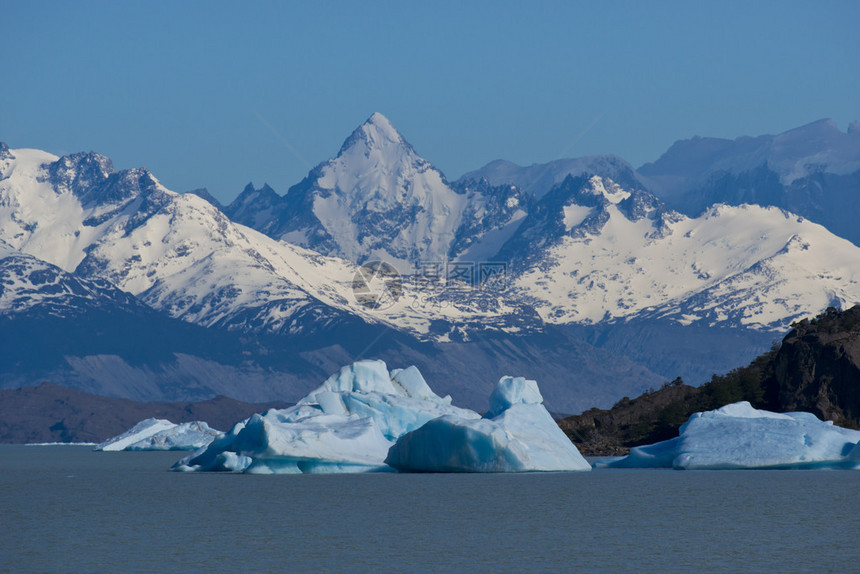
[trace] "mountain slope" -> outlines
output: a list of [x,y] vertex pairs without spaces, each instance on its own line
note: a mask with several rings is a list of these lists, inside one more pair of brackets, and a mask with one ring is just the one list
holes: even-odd
[[[112,311],[99,305],[73,317],[62,313],[46,318],[12,306],[3,326],[1,386],[11,387],[39,380],[51,380],[90,391],[145,400],[205,398],[219,393],[247,400],[296,399],[335,369],[371,352],[399,367],[414,363],[442,379],[436,386],[480,408],[493,381],[486,376],[507,368],[548,378],[543,384],[555,410],[569,412],[586,407],[585,400],[611,401],[619,388],[631,389],[660,380],[658,376],[608,353],[596,353],[619,370],[582,369],[595,350],[562,334],[546,349],[541,348],[543,321],[528,307],[505,297],[503,293],[459,283],[428,286],[404,279],[399,298],[384,308],[364,307],[352,291],[358,268],[350,262],[277,241],[229,220],[220,211],[194,194],[177,194],[164,188],[147,170],[114,171],[108,159],[93,153],[60,158],[36,151],[9,150],[0,167],[5,177],[0,182],[0,235],[7,258],[39,257],[53,265],[54,283],[103,285],[130,304]],[[514,210],[509,190],[499,190],[494,204],[484,204],[482,214]],[[37,283],[17,277],[13,284],[26,287]]]
[[[290,393],[368,352],[433,371],[435,361],[452,368],[442,381],[477,401],[482,378],[500,365],[546,375],[556,411],[575,407],[585,395],[601,401],[647,381],[723,370],[726,358],[757,350],[791,321],[829,306],[845,307],[859,300],[858,248],[794,214],[774,208],[717,205],[694,219],[675,212],[649,193],[629,167],[617,162],[594,164],[616,168],[620,182],[590,174],[566,178],[539,197],[512,184],[496,185],[486,179],[464,180],[452,187],[377,113],[350,136],[335,159],[325,162],[282,197],[266,186],[258,190],[251,185],[224,211],[193,193],[178,194],[166,189],[145,169],[114,171],[109,159],[94,152],[58,157],[35,150],[0,149],[0,240],[16,296],[2,300],[12,322],[6,331],[36,342],[52,361],[41,370],[12,369],[0,384],[14,385],[35,374],[138,396],[172,393],[211,393],[249,381],[242,397],[258,401],[258,393]],[[158,357],[137,354],[132,343],[160,335],[154,324],[212,346],[208,349],[165,336]],[[77,293],[105,304],[69,303],[85,310],[74,323],[70,309],[40,320],[37,300],[60,305]],[[356,261],[378,256],[407,267],[415,275],[381,277],[377,267],[358,268]],[[128,330],[108,325],[109,298],[116,298],[118,317],[151,310],[143,322],[127,320]],[[691,356],[684,351],[651,352],[659,340],[672,350],[688,339],[716,345]],[[619,373],[608,366],[622,363],[616,355],[623,352],[648,368],[629,362]],[[294,245],[301,240],[329,253],[348,253],[352,260]],[[599,354],[602,366],[587,372],[579,366]],[[89,345],[86,329],[111,335]],[[7,348],[30,357],[10,334]],[[485,262],[500,265],[497,275],[483,275]],[[256,226],[257,231],[229,219],[225,212]],[[588,390],[594,381],[610,386],[600,392]],[[574,338],[604,347],[605,355]],[[371,285],[386,287],[377,300]],[[195,334],[170,324],[177,319]]]
[[268,236],[361,264],[371,260],[383,260],[409,274],[423,262],[452,260],[473,249],[466,257],[471,258],[496,251],[506,235],[505,227],[521,219],[532,195],[509,185],[495,186],[484,183],[478,178],[451,186],[442,173],[417,154],[413,148],[382,114],[375,113],[347,138],[336,157],[320,164],[282,197],[266,186],[257,190],[250,184],[224,211],[231,219],[256,229]]
[[[278,300],[285,315],[312,307],[319,309],[328,307],[303,288],[299,272],[289,266],[291,261],[307,262],[314,257],[279,247],[250,229],[235,225],[211,204],[192,194],[179,195],[165,188],[145,169],[114,171],[109,159],[96,153],[76,154],[60,158],[32,150],[11,150],[0,164],[3,178],[0,182],[0,236],[9,246],[54,264],[83,278],[103,279],[172,316],[203,325],[210,325],[229,320],[228,316]],[[340,312],[330,309],[332,317]],[[276,322],[268,326],[276,331]]]
[[47,317],[51,316],[72,318],[94,310],[109,312],[147,313],[152,311],[131,295],[121,291],[105,280],[91,280],[81,279],[67,273],[55,266],[28,255],[13,250],[6,244],[0,241],[0,317],[27,313],[33,316]]
[[444,260],[459,226],[466,198],[452,189],[439,171],[418,155],[383,115],[376,113],[354,131],[344,143],[336,157],[317,166],[304,181],[289,190],[278,209],[277,202],[265,188],[259,191],[248,189],[227,208],[228,215],[264,231],[268,235],[359,263],[372,259],[383,259],[406,266],[420,260]]
[[172,318],[149,307],[130,294],[119,290],[104,279],[87,279],[68,273],[53,265],[0,244],[0,389],[49,380],[104,395],[145,400],[197,400],[223,394],[254,400],[270,400],[286,396],[301,396],[308,379],[324,375],[316,367],[296,356],[267,360],[267,340],[251,339],[227,331],[207,329]]
[[655,162],[641,166],[638,172],[658,187],[667,200],[673,199],[716,173],[724,172],[738,174],[766,165],[779,176],[782,183],[787,184],[816,172],[824,172],[843,175],[860,171],[860,123],[852,124],[846,133],[841,132],[832,120],[820,120],[774,136],[742,137],[733,140],[697,137],[677,142]]
[[461,289],[436,292],[416,291],[412,282],[404,282],[402,296],[388,309],[368,309],[360,304],[353,293],[356,265],[273,239],[251,229],[234,223],[215,207],[193,194],[177,194],[164,188],[148,171],[142,169],[114,172],[109,160],[97,154],[78,154],[61,158],[30,150],[11,150],[0,164],[4,178],[0,183],[0,238],[16,250],[35,255],[83,278],[103,279],[173,317],[205,326],[222,326],[247,331],[298,334],[326,328],[339,321],[382,322],[424,337],[447,338],[454,325],[472,324],[479,332],[488,328],[515,331],[531,328],[525,320],[535,315],[497,294],[477,293],[475,297],[464,297]]
[[[295,401],[342,365],[367,356],[385,359],[392,366],[418,365],[437,391],[454,396],[459,404],[483,410],[494,381],[509,372],[526,373],[539,379],[548,405],[558,412],[577,412],[593,404],[606,405],[615,400],[616,394],[638,392],[661,381],[660,377],[627,360],[593,348],[557,330],[511,336],[501,332],[473,333],[470,341],[424,342],[384,325],[371,325],[353,317],[328,325],[303,328],[301,336],[273,335],[202,327],[173,319],[153,310],[112,286],[81,279],[27,255],[13,254],[0,259],[0,303],[5,303],[0,318],[0,388],[12,388],[47,380],[102,395],[143,400],[200,400],[219,394],[256,402],[272,400]],[[314,323],[314,317],[302,317],[300,321]]]
[[560,184],[569,176],[576,178],[584,174],[595,175],[610,179],[627,187],[642,187],[642,182],[632,166],[621,158],[613,155],[602,155],[577,158],[558,159],[547,163],[528,166],[521,166],[505,160],[496,160],[478,169],[464,174],[458,182],[487,180],[492,186],[513,185],[538,198],[542,197],[553,188]]
[[860,206],[860,123],[851,124],[845,134],[830,120],[822,120],[773,136],[744,137],[733,140],[699,137],[677,142],[654,163],[643,165],[638,171],[648,188],[671,206],[691,216],[697,215],[714,203],[739,205],[747,203],[780,207],[824,225],[831,231],[860,245],[860,228],[855,224]]
[[681,324],[700,322],[712,326],[730,326],[768,331],[784,329],[791,322],[828,306],[847,307],[860,300],[860,248],[831,234],[822,227],[775,208],[715,206],[698,218],[689,218],[665,208],[644,190],[629,190],[596,176],[571,179],[546,195],[500,252],[500,257],[524,263],[512,284],[512,292],[535,307],[545,321],[556,323],[593,323],[632,318],[670,319]]

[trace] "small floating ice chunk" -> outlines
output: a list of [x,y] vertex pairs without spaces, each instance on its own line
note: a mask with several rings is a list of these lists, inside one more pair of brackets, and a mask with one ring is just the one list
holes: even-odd
[[198,421],[176,424],[164,419],[149,418],[138,423],[127,431],[96,446],[95,450],[108,451],[171,450],[195,450],[207,445],[223,433],[209,427],[207,423]]
[[174,428],[176,425],[170,421],[165,419],[148,418],[137,423],[130,429],[97,445],[94,450],[101,451],[123,451],[126,447],[135,443],[146,439],[162,431]]
[[123,449],[129,451],[150,450],[195,450],[208,445],[215,439],[223,434],[222,432],[211,428],[205,421],[193,421],[178,424],[171,428],[163,430],[149,437],[129,445]]

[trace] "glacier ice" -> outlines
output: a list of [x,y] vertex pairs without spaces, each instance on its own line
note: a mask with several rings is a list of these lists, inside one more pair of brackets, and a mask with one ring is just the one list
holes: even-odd
[[389,372],[383,361],[363,360],[344,367],[294,406],[286,409],[271,409],[263,414],[256,414],[238,424],[221,438],[173,465],[175,470],[203,470],[266,473],[358,472],[392,470],[383,463],[389,449],[397,438],[437,417],[451,415],[463,418],[479,418],[477,413],[452,406],[450,397],[440,397],[433,393],[416,367]]
[[503,377],[497,384],[490,398],[490,409],[482,419],[466,418],[450,415],[440,417],[401,437],[389,451],[386,463],[399,470],[426,472],[517,472],[540,471],[586,471],[592,468],[561,430],[544,407],[536,382],[519,377]]
[[395,470],[480,471],[590,470],[590,466],[558,427],[542,404],[542,398],[535,382],[506,376],[498,383],[490,398],[490,412],[483,418],[473,411],[452,406],[450,397],[440,397],[433,393],[416,367],[389,371],[383,361],[363,360],[344,367],[292,407],[253,415],[210,444],[176,463],[173,468],[182,471],[224,471],[258,473],[308,473],[388,471]]
[[596,467],[622,468],[729,469],[793,468],[853,468],[860,465],[860,432],[835,426],[829,421],[822,421],[811,413],[797,412],[780,414],[754,408],[746,401],[731,404],[715,410],[693,414],[681,428],[678,437],[658,443],[632,448],[629,455],[616,460],[596,463]]
[[165,419],[150,418],[141,421],[127,431],[96,446],[95,450],[108,451],[169,450],[191,450],[198,449],[207,445],[223,433],[209,427],[207,423],[200,421],[189,422],[177,424]]

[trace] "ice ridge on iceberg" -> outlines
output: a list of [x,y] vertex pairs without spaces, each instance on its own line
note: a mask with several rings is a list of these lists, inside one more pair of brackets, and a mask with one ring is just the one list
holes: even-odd
[[497,384],[490,398],[490,408],[483,418],[465,418],[454,415],[442,416],[401,437],[389,451],[386,463],[400,471],[435,472],[518,472],[541,471],[588,471],[591,467],[541,404],[543,400],[536,382],[519,377],[503,377]]
[[464,418],[478,418],[477,413],[452,406],[450,397],[439,397],[433,392],[415,367],[389,372],[384,362],[365,360],[344,367],[294,406],[286,409],[271,409],[263,414],[256,414],[236,425],[224,436],[175,464],[174,470],[225,471],[259,473],[365,472],[391,470],[384,462],[390,448],[400,436],[439,416],[452,415]]
[[831,421],[822,421],[811,413],[797,412],[780,414],[753,408],[747,401],[727,405],[712,411],[696,413],[681,427],[677,438],[631,449],[630,455],[616,460],[596,463],[595,467],[623,468],[728,469],[808,468],[857,468],[860,464],[860,432],[835,426]]
[[150,418],[141,421],[127,431],[97,445],[94,450],[105,451],[168,450],[191,450],[198,449],[207,445],[223,433],[209,427],[207,423],[200,421],[189,422],[177,424],[165,419]]

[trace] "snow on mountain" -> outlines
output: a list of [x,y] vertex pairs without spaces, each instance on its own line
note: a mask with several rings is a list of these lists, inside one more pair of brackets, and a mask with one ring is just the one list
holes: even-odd
[[496,160],[479,169],[464,174],[458,182],[487,180],[492,186],[513,185],[538,198],[542,197],[554,187],[562,183],[568,176],[577,177],[584,174],[595,175],[611,179],[628,187],[642,187],[641,182],[631,165],[621,158],[613,155],[600,155],[556,160],[543,164],[533,164],[529,166],[521,166],[505,160]]
[[192,190],[187,191],[184,193],[196,195],[200,197],[219,209],[223,211],[224,207],[208,190],[207,188],[200,188]]
[[734,140],[697,137],[677,142],[655,162],[643,165],[638,171],[653,191],[667,200],[671,200],[704,184],[716,174],[725,173],[737,175],[764,166],[777,174],[782,184],[787,185],[815,173],[850,174],[860,170],[860,130],[855,122],[845,134],[831,119],[824,119],[779,134],[754,137],[741,137]]
[[[15,249],[42,259],[82,278],[106,280],[170,316],[205,326],[224,326],[246,330],[295,333],[314,329],[327,323],[356,315],[372,323],[381,322],[423,336],[448,340],[453,325],[475,324],[478,329],[497,328],[519,332],[534,315],[502,299],[501,295],[480,293],[478,298],[463,296],[463,291],[431,293],[417,289],[409,280],[402,285],[401,298],[386,309],[369,309],[359,304],[352,290],[357,268],[355,264],[272,239],[263,234],[233,222],[212,205],[194,194],[177,194],[165,188],[145,169],[114,172],[109,160],[97,154],[78,154],[61,158],[31,150],[9,150],[0,164],[0,239]],[[374,129],[359,132],[370,138],[395,138],[387,123],[375,117]]]
[[316,180],[317,193],[313,203],[314,211],[324,228],[338,246],[341,254],[350,260],[360,262],[365,259],[390,255],[408,264],[417,260],[439,260],[445,258],[460,222],[460,214],[465,206],[466,198],[449,188],[442,174],[416,153],[384,116],[376,112],[348,138],[336,158],[321,166],[320,175]]
[[225,211],[230,217],[274,237],[359,263],[380,258],[405,269],[419,260],[445,260],[456,233],[467,198],[450,187],[442,174],[414,151],[412,147],[382,114],[375,113],[347,138],[336,157],[317,166],[304,181],[290,189],[282,199],[273,196],[271,190],[247,188]]
[[684,325],[703,320],[706,324],[768,330],[785,329],[791,321],[819,312],[830,305],[843,308],[860,301],[860,248],[831,234],[824,228],[777,208],[716,206],[698,218],[690,218],[667,209],[644,190],[625,190],[613,182],[595,176],[568,180],[546,195],[499,254],[521,263],[512,285],[513,294],[533,305],[544,320],[551,323],[594,323],[638,317],[669,318]]
[[0,316],[24,313],[37,314],[41,316],[76,317],[89,310],[97,309],[102,311],[119,310],[135,312],[147,308],[134,297],[118,289],[103,279],[83,279],[68,273],[56,266],[16,251],[0,240]]
[[530,195],[510,185],[492,186],[486,182],[463,180],[456,186],[449,185],[443,174],[415,152],[413,148],[382,114],[375,113],[347,138],[336,157],[320,164],[302,181],[281,197],[267,186],[256,190],[251,184],[223,211],[233,220],[258,230],[274,238],[360,263],[372,260],[385,260],[406,274],[421,262],[452,260],[472,248],[467,257],[495,252],[526,212]]
[[860,123],[850,124],[847,133],[841,132],[831,120],[822,120],[775,136],[745,137],[732,140],[713,138],[696,138],[677,142],[656,162],[642,166],[639,172],[649,189],[672,207],[690,216],[698,215],[716,202],[733,205],[754,204],[779,207],[826,226],[828,230],[860,246],[860,227],[856,223],[860,207]]
[[[544,322],[586,325],[637,318],[769,330],[782,328],[798,317],[858,301],[857,248],[819,226],[776,208],[718,206],[693,219],[673,211],[650,194],[627,164],[610,156],[515,169],[506,164],[496,165],[498,173],[521,173],[523,187],[509,182],[497,185],[484,175],[449,186],[440,172],[419,156],[383,116],[375,113],[347,139],[337,157],[321,164],[282,198],[269,187],[249,187],[223,212],[194,193],[178,194],[166,189],[145,169],[115,171],[108,158],[92,152],[59,157],[36,150],[0,149],[0,252],[30,255],[72,274],[75,280],[106,281],[172,317],[202,325],[254,332],[304,334],[356,321],[380,325],[438,342],[469,341],[479,332],[526,333],[541,331]],[[505,262],[509,289],[496,291],[465,281],[428,282],[420,274],[405,277],[386,306],[366,306],[356,295],[357,262],[378,257],[414,271],[420,262]],[[821,123],[775,137],[767,136],[773,157],[787,158],[858,135],[842,134]],[[711,166],[720,149],[730,165],[736,145],[762,147],[762,139],[710,141],[707,152],[687,154]],[[526,187],[545,180],[541,171],[565,178],[539,198]],[[832,165],[849,166],[848,147],[836,145],[829,158]],[[619,181],[587,171],[611,170]],[[816,134],[823,143],[801,143]],[[572,178],[573,169],[587,172]]]
[[0,259],[14,255],[20,253],[10,245],[1,239],[0,240]]
[[469,180],[462,180],[455,186],[466,195],[467,201],[462,214],[460,227],[449,251],[449,259],[470,262],[483,262],[490,261],[507,239],[511,237],[525,217],[533,208],[535,201],[533,195],[513,185],[507,184],[493,186],[485,178],[477,181]]

